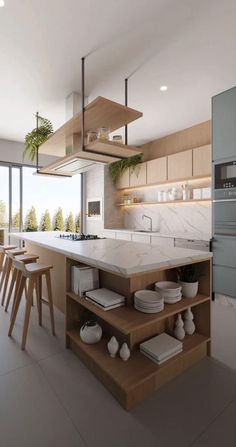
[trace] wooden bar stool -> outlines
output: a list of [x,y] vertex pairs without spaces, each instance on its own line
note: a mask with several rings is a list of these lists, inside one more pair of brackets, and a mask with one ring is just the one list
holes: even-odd
[[[13,310],[15,300],[21,277],[21,271],[16,269],[13,265],[12,276],[11,281],[8,293],[5,309],[6,313],[8,310],[9,304],[13,293],[14,285],[15,287],[14,297],[13,304],[12,308]],[[24,264],[35,263],[39,257],[39,256],[32,254],[25,254],[21,255],[17,255],[14,259],[15,259],[24,263]]]
[[[7,290],[9,280],[11,271],[12,269],[12,262],[15,256],[25,254],[27,250],[16,248],[11,250],[6,250],[6,257],[5,266],[7,267],[4,267],[5,273],[3,284],[3,289],[1,305],[3,306],[5,301],[5,298]],[[0,289],[1,291],[1,286]]]
[[[52,334],[55,335],[55,328],[53,306],[51,282],[50,270],[54,266],[35,263],[26,264],[26,265],[22,262],[15,259],[14,258],[13,263],[14,268],[21,271],[22,276],[21,277],[19,288],[18,288],[9,329],[8,335],[11,336],[14,326],[17,314],[22,296],[25,285],[27,279],[29,279],[29,283],[28,287],[26,305],[22,337],[21,348],[23,351],[25,348],[29,323],[30,314],[33,300],[33,294],[34,288],[36,291],[38,312],[39,314],[39,325],[42,326],[42,303],[49,305]],[[42,278],[45,274],[48,296],[48,302],[42,298]]]
[[9,250],[17,248],[17,246],[15,245],[0,245],[0,272],[3,272],[4,268],[5,261],[6,257],[6,251]]

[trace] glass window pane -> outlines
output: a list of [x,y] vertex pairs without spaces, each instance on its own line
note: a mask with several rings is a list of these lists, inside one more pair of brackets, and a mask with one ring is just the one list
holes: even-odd
[[8,234],[8,229],[9,207],[9,168],[4,166],[0,166],[0,243],[5,243],[7,242],[6,237],[7,232]]
[[12,232],[16,232],[20,231],[21,226],[20,223],[20,169],[16,167],[13,167],[12,170],[12,210],[11,215],[12,219],[10,228]]

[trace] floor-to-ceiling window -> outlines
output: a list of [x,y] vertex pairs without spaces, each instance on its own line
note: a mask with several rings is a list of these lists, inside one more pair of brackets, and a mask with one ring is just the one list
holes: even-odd
[[20,166],[13,165],[9,164],[0,164],[0,242],[5,244],[8,240],[8,232],[20,231],[22,227],[22,170]]

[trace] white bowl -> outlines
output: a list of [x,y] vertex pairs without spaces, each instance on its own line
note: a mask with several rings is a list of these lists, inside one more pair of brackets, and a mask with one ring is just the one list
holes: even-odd
[[163,295],[167,296],[172,297],[178,296],[180,293],[182,288],[180,284],[175,282],[167,281],[163,281],[155,283],[155,290]]
[[164,300],[160,292],[159,291],[145,290],[138,290],[140,291],[136,291],[134,295],[137,300],[137,302],[156,303],[157,303]]

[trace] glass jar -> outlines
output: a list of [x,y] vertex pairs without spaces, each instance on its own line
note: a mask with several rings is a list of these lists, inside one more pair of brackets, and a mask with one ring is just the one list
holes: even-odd
[[98,133],[98,138],[101,139],[105,140],[109,140],[109,129],[104,127],[105,128],[99,128]]
[[114,134],[113,139],[114,142],[123,144],[123,142],[122,135],[115,135]]
[[93,131],[88,131],[87,134],[87,144],[88,144],[96,140],[97,138],[97,132]]

